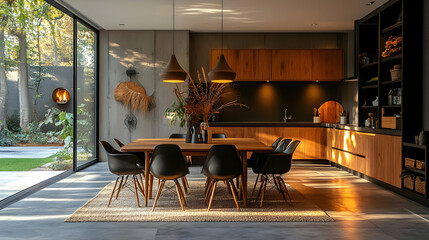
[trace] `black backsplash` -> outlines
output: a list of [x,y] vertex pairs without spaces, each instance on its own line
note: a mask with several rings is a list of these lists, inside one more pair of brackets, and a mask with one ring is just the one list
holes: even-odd
[[241,103],[247,105],[249,109],[242,109],[236,106],[228,108],[222,110],[220,116],[220,121],[225,122],[283,122],[284,110],[288,109],[287,114],[292,116],[291,122],[312,122],[312,109],[319,106],[326,101],[333,100],[340,102],[341,97],[340,90],[340,82],[334,82],[265,82],[235,82],[230,89],[231,93],[226,96],[223,101],[227,102],[236,99]]

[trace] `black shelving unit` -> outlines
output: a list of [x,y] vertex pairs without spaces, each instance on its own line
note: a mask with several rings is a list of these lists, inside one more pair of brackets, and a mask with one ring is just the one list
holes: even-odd
[[[428,170],[409,169],[405,168],[404,161],[405,157],[419,157],[427,163],[427,153],[428,147],[414,144],[415,138],[423,128],[422,106],[423,64],[423,34],[423,0],[391,0],[355,23],[357,36],[358,73],[359,77],[358,107],[359,126],[364,127],[369,113],[373,113],[378,120],[377,128],[381,128],[381,116],[394,116],[400,113],[401,121],[399,129],[392,131],[398,131],[402,137],[402,169],[418,176],[426,177]],[[394,55],[382,58],[382,54],[385,50],[385,44],[390,36],[402,37],[402,49]],[[388,93],[394,89],[401,89],[402,95],[400,104],[393,105],[389,102]],[[413,198],[418,197],[428,199],[428,184],[426,184],[426,191],[425,195],[402,188],[406,194]],[[400,65],[401,73],[399,80],[393,81],[390,70],[396,65]],[[367,86],[367,81],[376,77],[378,81],[375,85]],[[379,100],[378,106],[370,106],[377,96]],[[362,57],[365,52],[369,60]]]
[[[421,116],[421,107],[422,97],[420,93],[422,88],[422,32],[414,29],[422,29],[422,0],[391,0],[356,23],[357,40],[359,87],[359,98],[358,102],[359,106],[359,127],[365,127],[365,121],[371,113],[378,120],[376,128],[381,128],[382,114],[385,116],[392,116],[401,115],[401,126],[396,130],[400,130],[405,141],[410,142],[414,141],[414,135],[418,134],[422,127]],[[385,45],[390,36],[398,37],[402,37],[402,49],[394,55],[382,58],[382,54],[385,50]],[[399,89],[402,94],[400,103],[392,105],[388,98],[389,92]],[[390,70],[394,69],[394,65],[401,65],[401,73],[400,80],[392,79]],[[368,81],[375,78],[378,78],[378,82],[368,85]],[[378,98],[378,106],[372,106],[377,96]],[[367,59],[363,60],[365,54]]]
[[[403,160],[402,166],[404,171],[413,175],[423,177],[426,181],[428,174],[428,165],[427,167],[428,159],[428,154],[429,146],[427,145],[421,145],[410,143],[404,142],[403,144],[402,153],[402,157],[403,159],[407,158],[411,158],[417,160],[425,162],[425,168],[424,170],[413,168],[407,167],[405,166],[405,162]],[[429,191],[429,186],[426,182],[425,190],[425,194],[420,193],[416,191],[413,191],[409,189],[405,189],[427,199],[429,196],[428,189]]]

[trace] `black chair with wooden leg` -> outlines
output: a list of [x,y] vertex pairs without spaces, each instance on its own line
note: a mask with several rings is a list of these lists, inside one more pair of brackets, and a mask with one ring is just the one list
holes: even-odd
[[179,146],[174,144],[162,144],[155,147],[152,157],[150,167],[150,171],[153,176],[161,180],[161,182],[158,188],[154,203],[152,210],[154,212],[156,205],[166,181],[171,180],[175,181],[178,196],[179,200],[182,210],[184,210],[184,206],[186,206],[186,202],[180,185],[178,180],[190,172],[189,171],[185,159]]
[[[265,163],[264,157],[264,154],[271,154],[269,153],[261,153],[259,154],[258,154],[255,162],[252,166],[252,168],[253,172],[257,174],[257,178],[256,179],[253,187],[252,194],[252,196],[256,188],[258,181],[262,181],[262,176],[260,172],[259,171],[261,170]],[[279,153],[283,152],[292,140],[290,139],[284,139],[280,141],[271,153]],[[274,145],[273,143],[272,147]]]
[[[169,138],[172,139],[185,139],[186,137],[186,133],[172,133]],[[182,183],[185,193],[188,194],[189,183],[188,182],[186,176],[185,176],[181,178]],[[186,156],[186,160],[188,168],[192,165],[192,160],[191,156]],[[160,181],[159,180],[158,183],[158,187],[160,183]]]
[[227,135],[223,133],[212,133],[212,138],[216,138],[225,139],[227,138]]
[[172,134],[171,134],[169,138],[172,139],[176,138],[177,139],[185,139],[186,137],[186,133],[174,133]]
[[233,180],[239,176],[243,173],[243,169],[240,157],[235,146],[233,145],[213,145],[210,149],[207,155],[202,171],[204,175],[208,177],[208,185],[207,189],[206,202],[208,201],[208,212],[212,205],[213,199],[215,194],[216,188],[218,181],[223,181],[227,188],[229,192],[233,195],[234,201],[239,211],[240,209],[237,199],[237,192]]
[[[257,159],[259,155],[262,152],[253,152],[250,158],[248,159],[247,164],[248,167],[254,167],[256,164]],[[274,151],[280,142],[283,138],[284,137],[280,137],[276,139],[271,146],[271,147],[273,150]]]
[[292,202],[285,183],[281,175],[290,171],[292,163],[293,154],[300,142],[298,139],[290,143],[286,150],[281,153],[277,153],[265,154],[259,157],[258,161],[263,158],[264,164],[261,168],[256,170],[262,174],[262,182],[257,196],[256,201],[258,201],[260,195],[261,199],[260,207],[264,206],[263,205],[264,197],[267,185],[269,179],[269,175],[272,175],[274,183],[277,189],[282,195],[282,196],[287,203],[286,194],[288,197],[291,203]]
[[[145,162],[145,154],[142,152],[127,152],[125,153],[130,153],[134,154],[139,158],[138,163],[139,166],[143,167],[144,170]],[[115,142],[116,142],[120,149],[121,148],[126,145],[124,144],[119,140],[115,138],[113,138]]]
[[[143,169],[137,165],[139,158],[134,154],[130,153],[126,153],[118,151],[112,147],[109,143],[104,141],[99,141],[107,152],[108,160],[108,166],[110,171],[114,174],[118,176],[116,180],[112,191],[110,197],[107,208],[109,207],[113,196],[116,190],[116,195],[115,199],[117,199],[121,191],[124,187],[127,181],[129,176],[132,176],[134,185],[134,189],[137,203],[138,207],[140,207],[139,198],[137,189],[139,189],[143,196],[145,197],[143,188],[144,188],[143,182],[140,183],[137,176],[143,173]],[[116,188],[118,182],[121,178],[118,188]],[[142,181],[142,178],[139,179]]]
[[[145,165],[145,156],[144,152],[123,152],[126,153],[131,153],[137,156],[138,158],[137,165],[138,165],[141,170],[142,168],[143,173],[141,174],[140,175],[140,179],[143,184],[143,182]],[[116,142],[120,149],[121,148],[126,145],[124,144],[119,140],[115,138],[113,138],[115,142]],[[153,184],[152,179],[151,180],[149,183],[151,185]]]

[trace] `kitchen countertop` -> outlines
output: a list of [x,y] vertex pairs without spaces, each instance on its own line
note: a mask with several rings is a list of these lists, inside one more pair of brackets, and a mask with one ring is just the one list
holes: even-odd
[[347,130],[361,132],[380,134],[388,135],[401,136],[401,130],[379,129],[375,129],[363,127],[359,127],[354,125],[347,125],[328,123],[299,122],[210,122],[210,126],[215,127],[319,127],[337,129]]

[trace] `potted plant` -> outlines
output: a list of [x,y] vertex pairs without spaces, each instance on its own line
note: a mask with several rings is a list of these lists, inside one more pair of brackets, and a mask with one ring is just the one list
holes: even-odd
[[231,92],[225,91],[229,84],[225,83],[209,83],[204,70],[202,67],[202,74],[197,73],[198,80],[194,81],[189,74],[188,77],[188,89],[184,90],[178,84],[174,90],[177,100],[173,105],[165,110],[165,116],[170,118],[170,127],[178,122],[180,123],[180,127],[184,127],[186,123],[188,128],[187,141],[189,143],[190,137],[188,140],[189,128],[193,125],[202,124],[208,127],[208,121],[215,113],[226,107],[237,106],[247,108],[247,107],[236,100],[230,101],[226,103],[222,103],[222,98]]

